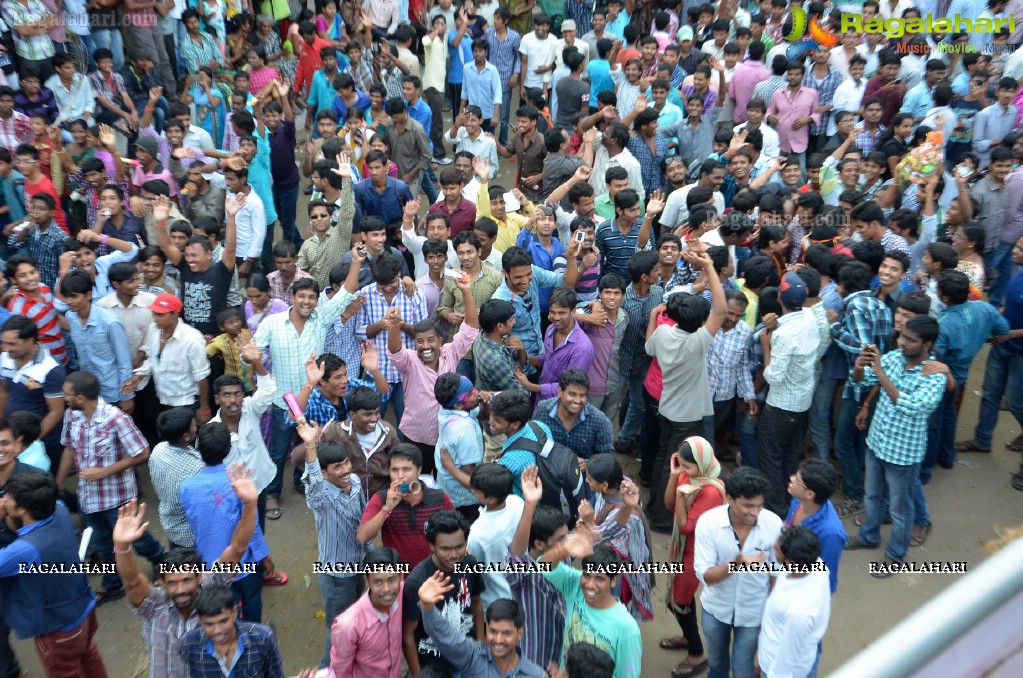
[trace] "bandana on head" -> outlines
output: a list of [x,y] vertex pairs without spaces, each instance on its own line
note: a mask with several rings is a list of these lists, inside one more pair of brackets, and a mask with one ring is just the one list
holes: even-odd
[[464,376],[460,376],[458,388],[454,397],[447,405],[447,409],[453,409],[469,395],[473,389],[473,382]]

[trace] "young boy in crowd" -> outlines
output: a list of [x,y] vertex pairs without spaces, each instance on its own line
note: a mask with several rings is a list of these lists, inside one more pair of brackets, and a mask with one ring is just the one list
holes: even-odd
[[520,338],[511,333],[515,323],[515,308],[511,302],[499,299],[489,299],[480,308],[479,319],[481,332],[474,343],[472,351],[473,362],[476,367],[477,386],[482,390],[496,392],[521,388],[515,376],[515,368],[526,365],[527,355]]
[[440,406],[438,436],[436,447],[436,464],[438,486],[447,492],[456,508],[471,526],[480,515],[479,503],[472,491],[471,477],[478,465],[483,462],[483,444],[481,427],[477,418],[479,411],[479,397],[470,380],[452,371],[439,376],[434,386],[434,395]]
[[352,457],[353,472],[359,477],[366,496],[373,496],[390,485],[389,457],[399,443],[395,429],[381,419],[381,396],[368,387],[357,387],[344,399],[348,412],[348,421],[337,420],[326,426],[323,432],[323,441],[349,441],[357,445],[362,454]]
[[[479,562],[496,565],[505,563],[509,549],[524,508],[524,500],[512,494],[513,480],[512,472],[499,464],[491,463],[477,467],[470,477],[471,491],[483,508],[479,513],[479,518],[470,529],[468,543],[470,551]],[[486,586],[482,596],[485,607],[502,598],[513,598],[510,586],[503,572],[488,572],[483,575]]]
[[272,252],[275,270],[266,276],[271,288],[271,297],[285,302],[290,305],[294,302],[291,288],[295,280],[314,277],[295,266],[299,252],[294,243],[283,239],[273,245]]
[[222,363],[223,374],[230,374],[238,377],[242,380],[245,393],[250,394],[254,391],[255,385],[252,367],[242,359],[241,355],[243,347],[252,342],[252,334],[243,322],[240,310],[236,308],[228,308],[219,312],[216,317],[218,326],[222,333],[211,340],[206,347],[206,357],[211,360],[218,357]]

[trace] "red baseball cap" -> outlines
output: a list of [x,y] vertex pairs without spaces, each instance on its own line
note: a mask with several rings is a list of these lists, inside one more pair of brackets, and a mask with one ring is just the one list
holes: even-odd
[[176,296],[171,294],[164,293],[156,296],[154,303],[147,308],[155,313],[166,313],[181,312],[183,309],[182,301]]

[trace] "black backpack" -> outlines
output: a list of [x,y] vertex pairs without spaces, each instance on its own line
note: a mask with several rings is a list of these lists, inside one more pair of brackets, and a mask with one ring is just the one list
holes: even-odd
[[540,503],[559,509],[574,520],[578,517],[578,506],[581,499],[584,480],[579,469],[577,457],[571,449],[558,443],[544,432],[541,426],[532,420],[525,424],[532,430],[537,440],[521,437],[513,444],[511,449],[519,449],[531,451],[535,455],[540,477],[543,487],[543,495]]

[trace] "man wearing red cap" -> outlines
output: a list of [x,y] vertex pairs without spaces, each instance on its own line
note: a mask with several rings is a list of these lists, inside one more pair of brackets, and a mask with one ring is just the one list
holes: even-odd
[[148,328],[140,349],[145,355],[145,360],[122,386],[123,393],[131,393],[137,390],[147,378],[152,377],[158,399],[164,409],[180,406],[194,407],[198,396],[198,416],[204,422],[210,419],[208,384],[206,380],[211,371],[205,352],[206,342],[201,333],[179,319],[184,306],[179,298],[170,294],[159,294],[149,309],[153,314],[153,324]]

